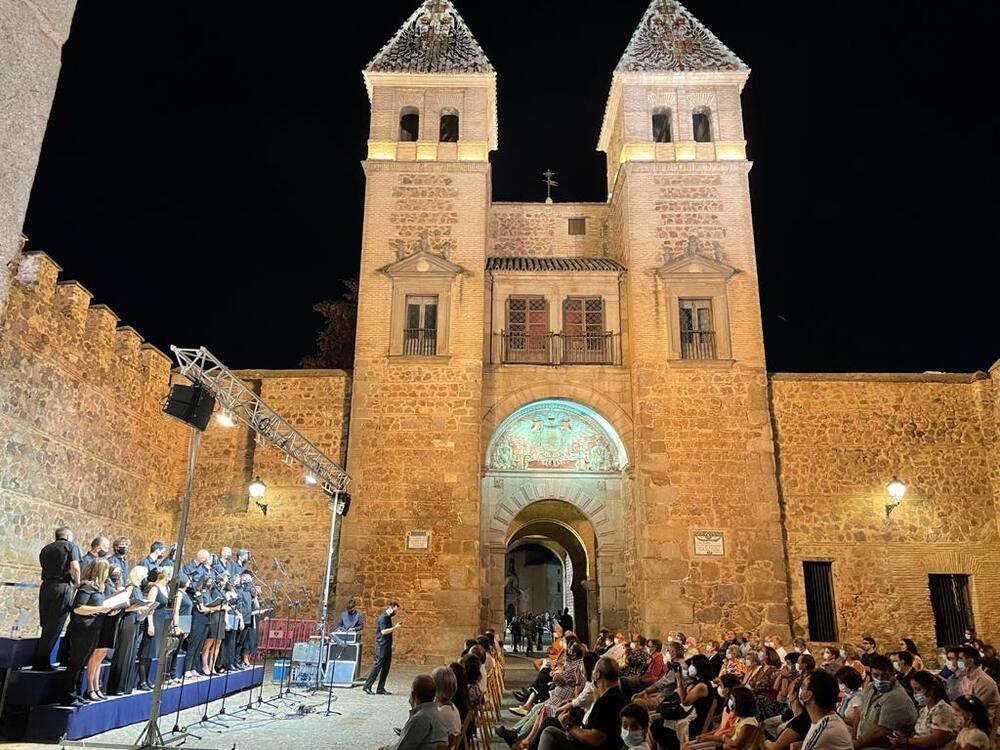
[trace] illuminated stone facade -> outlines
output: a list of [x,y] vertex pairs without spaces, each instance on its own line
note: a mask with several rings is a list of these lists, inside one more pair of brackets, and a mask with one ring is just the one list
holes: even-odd
[[[571,561],[570,591],[582,635],[604,625],[662,635],[670,628],[709,638],[725,626],[797,635],[809,631],[803,563],[831,563],[837,638],[912,636],[925,649],[937,639],[928,576],[968,576],[971,616],[988,637],[1000,630],[997,544],[1000,497],[1000,367],[970,375],[797,375],[766,372],[740,99],[748,68],[675,1],[655,0],[614,74],[599,144],[608,157],[607,203],[494,203],[488,154],[498,147],[495,72],[449,1],[426,0],[364,73],[372,105],[354,371],[246,371],[246,382],[335,459],[346,461],[354,502],[338,538],[335,607],[354,595],[371,618],[392,597],[402,602],[405,625],[396,644],[399,659],[437,663],[454,658],[466,636],[502,624],[507,550],[539,540]],[[31,578],[34,555],[53,524],[67,519],[85,536],[123,529],[138,543],[169,533],[183,480],[185,430],[154,413],[167,384],[167,362],[74,283],[56,284],[56,267],[42,255],[27,257],[3,327],[0,566],[3,577]],[[244,431],[212,427],[205,436],[198,468],[191,543],[249,545],[284,614],[292,598],[311,617],[321,593],[329,515],[323,496]],[[885,484],[897,474],[909,487],[903,504],[887,517]],[[268,485],[266,517],[246,496],[246,484],[257,475]],[[30,615],[27,594],[17,604]]]

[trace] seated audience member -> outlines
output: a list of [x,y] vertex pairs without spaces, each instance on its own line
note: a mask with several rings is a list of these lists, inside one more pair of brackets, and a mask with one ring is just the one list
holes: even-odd
[[[745,631],[742,636],[742,639],[739,645],[741,649],[741,653],[745,654],[752,651],[756,651],[760,650],[760,638],[755,634],[749,631]],[[768,642],[763,645],[770,645],[770,643]]]
[[[811,720],[808,712],[800,699],[802,685],[816,670],[811,668],[793,682],[789,692],[789,709],[783,716],[768,720],[765,724],[765,730],[769,727],[773,730],[771,735],[777,735],[774,741],[765,741],[763,747],[767,750],[787,750],[797,743],[802,742],[811,725]],[[799,659],[805,659],[808,655],[802,655]]]
[[434,682],[436,690],[435,701],[439,715],[439,719],[446,729],[449,738],[461,734],[462,718],[457,707],[453,701],[458,687],[455,673],[448,667],[437,667],[432,672],[431,676]]
[[[717,692],[711,681],[708,659],[704,655],[696,654],[688,662],[688,667],[678,675],[676,692],[679,700],[679,706],[672,707],[673,714],[666,713],[661,709],[661,718],[654,721],[651,727],[652,736],[660,747],[675,748],[682,742],[688,741],[695,730],[695,722],[704,722],[717,698]],[[690,719],[687,734],[678,735],[674,722],[683,718]]]
[[848,643],[843,643],[840,650],[840,655],[843,661],[844,665],[855,669],[864,680],[867,671],[865,666],[861,660],[861,656],[858,649],[854,644]]
[[698,647],[696,639],[692,636],[689,636],[685,641],[685,658],[689,658],[693,656],[701,653]]
[[912,679],[913,697],[919,709],[913,737],[898,733],[890,734],[889,739],[892,747],[902,750],[912,749],[927,750],[936,750],[947,746],[954,740],[957,732],[957,719],[954,711],[948,701],[943,681],[938,677],[927,671],[915,672]]
[[746,677],[744,683],[757,695],[772,699],[776,697],[775,683],[782,665],[782,661],[775,650],[770,647],[765,647],[763,659],[760,663],[753,667],[751,671]]
[[788,703],[788,696],[792,684],[798,676],[798,661],[800,655],[796,652],[792,652],[786,654],[783,658],[783,663],[776,678],[774,687],[777,700],[786,704]]
[[554,625],[552,631],[553,635],[552,642],[547,653],[547,658],[541,659],[535,659],[533,663],[536,670],[540,670],[544,667],[552,664],[558,659],[562,651],[565,646],[564,641],[565,634],[559,625]]
[[604,655],[612,659],[619,664],[625,657],[628,646],[629,645],[623,632],[615,632],[613,645],[608,649]]
[[965,629],[964,638],[962,645],[972,646],[981,652],[986,644],[983,641],[977,637],[975,628],[970,626]]
[[891,660],[899,683],[912,697],[912,689],[911,685],[912,675],[917,671],[914,667],[914,655],[907,651],[903,651],[892,655]]
[[783,660],[787,652],[783,645],[782,639],[776,635],[771,635],[767,640],[768,645],[775,649],[775,650]]
[[433,678],[429,675],[418,675],[413,681],[411,690],[409,718],[402,728],[398,741],[392,746],[393,750],[436,750],[439,745],[446,745],[448,741],[448,730],[435,703],[436,687]]
[[737,635],[734,629],[728,629],[724,632],[720,645],[721,648],[725,649],[732,645],[740,646],[742,642]]
[[845,666],[840,668],[835,676],[839,684],[841,696],[837,714],[852,728],[856,727],[860,719],[860,714],[863,696],[862,688],[863,684],[862,676],[851,667]]
[[811,723],[802,744],[802,750],[855,750],[851,730],[838,714],[836,710],[838,699],[838,684],[833,675],[821,669],[816,669],[804,679],[800,694],[800,700],[806,710]]
[[666,668],[662,677],[650,686],[632,696],[632,701],[638,703],[651,712],[655,711],[661,703],[676,692],[680,673],[687,668],[683,660],[684,646],[679,641],[668,642],[666,658]]
[[650,639],[647,643],[650,652],[648,661],[645,670],[638,677],[629,677],[623,676],[621,680],[621,686],[625,700],[630,700],[634,694],[652,685],[661,678],[666,670],[666,666],[662,649],[662,642],[657,639]]
[[871,659],[878,654],[878,650],[877,641],[870,635],[866,635],[863,636],[861,644],[862,652],[861,660],[866,669],[871,667],[870,666]]
[[910,653],[913,657],[912,666],[915,671],[920,671],[924,669],[924,663],[920,656],[919,651],[915,643],[912,639],[906,637],[900,638],[899,647],[899,652],[905,652]]
[[713,676],[718,677],[723,667],[725,655],[718,641],[708,641],[704,647],[704,653],[709,658]]
[[[470,704],[469,688],[465,670],[461,663],[457,662],[453,662],[448,666],[454,674],[456,679],[456,690],[453,701],[463,724],[472,708]],[[475,735],[475,723],[470,721],[468,728],[469,740]]]
[[962,662],[963,668],[959,670],[959,655],[962,647],[948,647],[945,652],[945,656],[942,662],[945,666],[941,670],[938,676],[944,681],[947,695],[950,702],[961,695],[961,681],[964,676],[964,661]]
[[723,745],[725,740],[731,736],[736,718],[732,693],[735,688],[740,687],[739,679],[734,675],[723,675],[718,678],[719,684],[716,693],[722,702],[721,719],[717,728],[711,731],[700,734],[694,740],[682,743],[681,750],[719,750]]
[[953,746],[954,750],[991,750],[990,737],[992,726],[988,716],[987,709],[983,702],[974,696],[962,696],[954,701],[954,707],[957,719],[958,733]]
[[482,666],[479,658],[472,653],[468,653],[461,657],[460,662],[465,671],[466,679],[468,685],[469,699],[470,703],[473,707],[482,705],[485,699],[485,695],[481,687],[482,681]]
[[570,748],[617,750],[621,743],[621,730],[620,713],[625,704],[619,685],[619,666],[607,657],[602,657],[594,667],[594,679],[597,697],[588,716],[579,724],[573,714],[569,714],[566,719],[565,729],[549,726],[541,734],[538,746],[539,750],[562,750]]
[[629,703],[620,711],[621,731],[620,738],[625,747],[631,750],[651,750],[648,740],[649,720],[649,714],[647,710],[634,703]]
[[801,637],[795,637],[793,640],[793,646],[795,650],[802,654],[812,655],[807,643],[805,639]]
[[580,666],[585,652],[582,644],[575,642],[567,649],[568,661],[551,672],[552,685],[546,687],[546,696],[542,700],[539,693],[533,690],[528,700],[524,705],[510,709],[511,713],[523,717],[527,717],[527,721],[521,722],[519,734],[523,734],[530,730],[540,710],[543,719],[551,714],[555,707],[569,700],[575,695],[580,673]]
[[[730,674],[734,674],[742,680],[748,672],[749,668],[746,664],[746,660],[750,657],[742,652],[741,648],[736,646],[731,646],[727,650],[721,673]],[[749,654],[754,652],[746,652]]]
[[756,704],[753,693],[747,687],[737,686],[732,690],[729,702],[729,706],[734,715],[735,719],[730,735],[723,740],[723,750],[757,750],[760,744],[759,722],[756,716]]
[[972,646],[963,646],[960,653],[959,669],[964,668],[964,674],[959,683],[960,693],[965,696],[973,696],[980,700],[986,707],[988,714],[992,721],[1000,707],[1000,692],[996,683],[985,672],[982,668],[982,658],[978,649]]
[[622,677],[627,677],[638,678],[645,672],[649,657],[647,650],[647,642],[644,636],[636,634],[633,638],[627,651],[624,661],[621,665],[622,669],[621,671]]
[[855,748],[888,747],[890,733],[898,732],[904,735],[910,735],[917,719],[917,712],[913,701],[903,687],[897,682],[895,671],[889,659],[881,654],[871,656],[869,663],[872,681],[864,691],[859,722],[855,730]]
[[983,645],[982,652],[983,657],[981,666],[988,676],[996,682],[1000,677],[1000,658],[998,658],[996,649],[991,645]]
[[823,648],[820,667],[829,674],[835,675],[843,665],[841,659],[839,650],[832,646]]

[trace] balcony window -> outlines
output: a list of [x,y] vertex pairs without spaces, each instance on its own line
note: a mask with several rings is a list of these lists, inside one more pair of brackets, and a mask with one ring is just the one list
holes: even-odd
[[403,354],[417,356],[433,356],[437,354],[438,304],[438,296],[406,296],[406,316],[403,340]]
[[713,323],[711,299],[679,299],[681,358],[693,360],[707,360],[716,359],[715,333]]
[[568,219],[568,235],[586,235],[586,217],[574,217]]

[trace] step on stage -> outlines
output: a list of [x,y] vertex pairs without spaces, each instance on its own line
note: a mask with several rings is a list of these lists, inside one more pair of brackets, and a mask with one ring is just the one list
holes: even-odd
[[[50,742],[61,739],[78,740],[111,730],[147,721],[151,707],[152,691],[138,691],[122,696],[109,696],[107,700],[94,702],[75,708],[51,704],[58,696],[65,677],[65,672],[10,671],[7,693],[7,710],[28,709],[29,713],[23,736],[18,738],[25,741]],[[244,691],[263,684],[265,666],[259,665],[254,668],[231,672],[226,676],[202,677],[174,686],[163,686],[160,716],[199,705]],[[13,651],[16,644],[9,639],[0,639],[0,651]],[[8,653],[3,661],[18,664],[21,660]],[[33,654],[33,648],[26,648],[24,653]],[[232,709],[240,708],[235,701]]]

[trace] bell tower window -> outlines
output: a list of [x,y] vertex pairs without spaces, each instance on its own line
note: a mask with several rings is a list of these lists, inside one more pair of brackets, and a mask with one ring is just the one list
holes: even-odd
[[439,141],[443,143],[451,143],[458,142],[459,138],[459,115],[456,109],[446,109],[441,112],[439,131]]
[[712,142],[710,111],[704,108],[695,111],[692,116],[693,132],[695,142]]
[[652,121],[653,141],[656,143],[668,143],[672,141],[670,109],[664,107],[658,107],[653,110]]
[[419,136],[419,113],[417,109],[413,107],[406,107],[402,109],[400,116],[399,137],[399,141],[404,142],[414,142],[418,140]]

